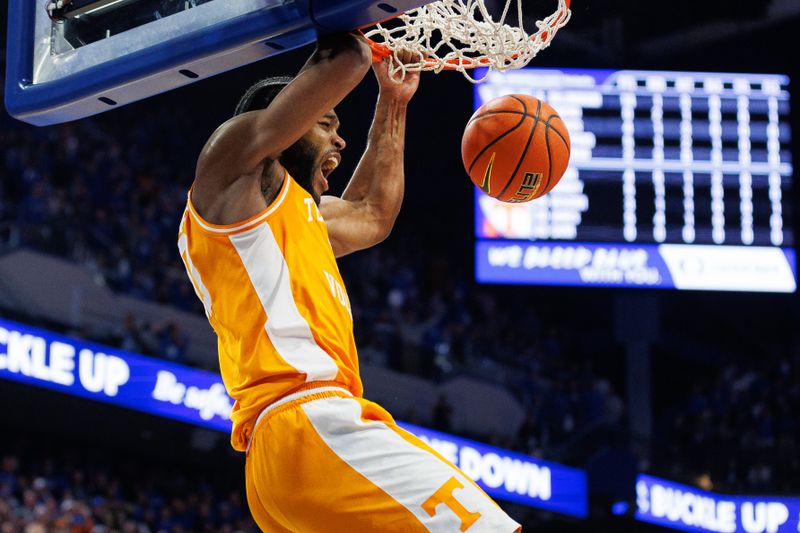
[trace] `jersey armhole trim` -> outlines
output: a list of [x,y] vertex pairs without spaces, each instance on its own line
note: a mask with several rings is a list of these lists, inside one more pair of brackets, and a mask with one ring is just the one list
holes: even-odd
[[240,222],[226,225],[213,224],[203,219],[197,212],[193,205],[191,197],[191,189],[189,190],[187,203],[189,211],[192,217],[204,231],[221,234],[236,232],[253,226],[263,221],[273,214],[282,204],[288,193],[292,179],[288,172],[284,169],[284,180],[280,192],[274,201],[258,213]]

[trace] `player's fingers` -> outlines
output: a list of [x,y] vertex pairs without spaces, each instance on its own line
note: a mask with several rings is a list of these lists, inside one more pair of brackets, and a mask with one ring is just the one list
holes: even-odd
[[412,58],[412,55],[410,51],[406,49],[402,49],[400,52],[400,57],[399,57],[403,64],[407,64],[411,62]]
[[401,63],[406,65],[420,62],[422,60],[422,56],[419,52],[403,48],[397,51],[397,58]]

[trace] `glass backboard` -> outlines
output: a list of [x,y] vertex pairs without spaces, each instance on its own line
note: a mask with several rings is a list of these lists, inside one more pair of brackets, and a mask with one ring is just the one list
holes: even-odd
[[60,123],[92,115],[194,82],[312,42],[320,31],[351,30],[411,9],[426,2],[418,0],[326,0],[311,2],[307,0],[63,0],[55,10],[47,10],[47,3],[33,0],[10,0],[5,103],[11,116],[36,125]]

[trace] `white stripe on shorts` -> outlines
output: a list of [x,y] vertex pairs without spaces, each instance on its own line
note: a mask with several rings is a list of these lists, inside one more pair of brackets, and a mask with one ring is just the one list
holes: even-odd
[[453,495],[469,512],[481,512],[481,517],[468,529],[466,533],[512,533],[520,527],[460,472],[430,453],[413,445],[380,421],[363,421],[361,406],[355,399],[335,397],[305,403],[301,407],[322,439],[345,462],[409,510],[426,527],[433,533],[460,533],[461,520],[447,505],[441,504],[436,508],[436,514],[431,518],[421,505],[452,477],[457,478],[464,488],[454,490]]
[[[292,401],[300,399],[305,397],[322,393],[338,392],[347,396],[352,396],[352,393],[343,387],[331,386],[319,387],[302,390],[285,396],[266,406],[259,414],[253,426],[251,435],[255,432],[259,424],[269,413],[282,406]],[[246,452],[249,453],[252,441],[252,435],[247,444]]]

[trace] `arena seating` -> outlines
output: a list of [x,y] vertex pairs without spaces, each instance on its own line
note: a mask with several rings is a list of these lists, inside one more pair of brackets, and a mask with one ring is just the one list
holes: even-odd
[[[0,151],[5,179],[0,181],[0,313],[130,350],[208,369],[215,368],[215,340],[185,275],[176,250],[175,238],[197,150],[197,139],[187,141],[190,119],[180,110],[170,109],[168,122],[153,119],[166,114],[157,108],[141,119],[127,108],[118,113],[40,130],[0,116]],[[540,307],[512,297],[501,301],[493,287],[476,287],[465,272],[445,268],[447,252],[414,249],[412,236],[395,235],[380,247],[342,260],[342,272],[349,288],[368,397],[371,383],[396,383],[374,388],[374,397],[404,420],[424,423],[536,455],[581,461],[568,453],[575,441],[596,431],[625,432],[624,406],[610,371],[597,363],[620,354],[611,333],[601,333],[589,323],[562,321],[542,316]],[[800,410],[800,367],[797,355],[759,354],[772,365],[755,367],[734,353],[729,364],[673,394],[676,399],[660,407],[648,469],[692,482],[707,473],[717,490],[800,490],[799,429],[792,415]],[[19,499],[18,507],[0,509],[0,514],[31,513],[40,505],[53,520],[62,514],[96,516],[90,499],[59,512],[64,500],[52,503],[48,477],[42,490],[17,481],[10,490],[8,474],[2,483]],[[490,416],[465,408],[460,389],[465,380],[494,398],[507,422],[505,431],[491,424]],[[412,407],[393,391],[404,391],[418,399]],[[28,510],[29,490],[36,500]],[[29,282],[33,272],[41,282]]]

